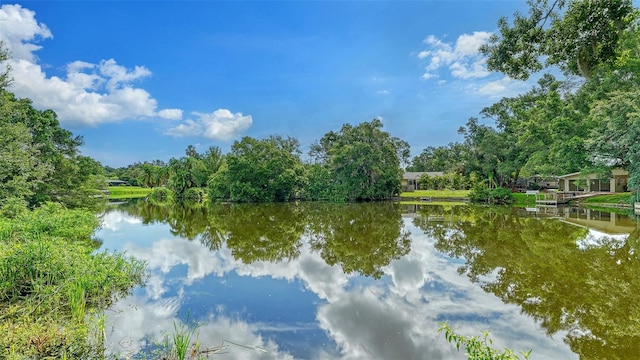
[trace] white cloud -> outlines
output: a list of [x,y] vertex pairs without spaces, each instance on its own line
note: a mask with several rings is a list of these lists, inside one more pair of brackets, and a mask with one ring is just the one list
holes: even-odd
[[202,113],[196,112],[192,113],[197,117],[197,120],[189,119],[175,127],[168,129],[165,134],[178,137],[191,136],[198,136],[210,139],[225,140],[229,140],[240,134],[250,127],[253,121],[251,115],[244,115],[241,113],[233,113],[226,109],[219,109],[209,113]]
[[426,80],[436,77],[436,75],[426,72],[421,76],[421,79]]
[[158,116],[164,119],[173,120],[179,120],[182,118],[183,112],[181,109],[165,109],[158,112]]
[[38,23],[35,18],[35,12],[23,8],[19,5],[2,5],[0,8],[0,39],[11,52],[15,58],[24,59],[33,62],[35,58],[33,52],[42,47],[32,42],[54,37],[46,25]]
[[438,70],[447,69],[454,78],[467,79],[482,78],[489,75],[485,65],[485,60],[479,51],[479,47],[487,42],[492,33],[479,31],[472,34],[464,34],[458,37],[455,44],[445,42],[432,35],[429,36],[422,42],[428,46],[428,50],[422,50],[417,54],[417,58],[428,62],[425,67],[425,71],[421,78],[425,80],[438,77]]
[[491,33],[487,32],[474,32],[472,35],[466,34],[461,35],[456,41],[455,50],[459,54],[472,56],[477,54],[479,49],[483,44],[487,43],[490,37],[491,37]]
[[38,23],[34,12],[17,5],[1,5],[0,10],[0,39],[13,54],[9,64],[13,69],[11,74],[14,79],[11,90],[20,97],[30,98],[36,108],[54,110],[62,123],[94,126],[103,123],[142,118],[157,117],[168,119],[181,119],[182,111],[178,109],[158,109],[157,101],[144,89],[133,86],[133,82],[151,76],[151,71],[143,66],[134,66],[133,70],[120,65],[113,59],[103,60],[96,64],[78,60],[70,62],[66,67],[66,73],[63,77],[47,76],[34,53],[42,47],[36,43],[41,40],[53,38],[52,34],[45,24]]

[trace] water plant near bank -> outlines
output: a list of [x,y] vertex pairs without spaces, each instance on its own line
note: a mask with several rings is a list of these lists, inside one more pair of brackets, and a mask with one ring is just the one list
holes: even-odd
[[455,345],[458,351],[464,347],[467,356],[469,360],[524,360],[528,359],[531,353],[531,350],[521,352],[522,358],[513,352],[513,350],[507,348],[500,350],[493,347],[493,342],[488,333],[489,332],[483,331],[481,336],[464,336],[458,333],[447,324],[445,323],[440,326],[439,332],[444,332],[445,337],[448,342]]
[[143,280],[144,264],[123,254],[97,250],[101,243],[91,237],[100,223],[94,214],[86,210],[69,210],[58,204],[48,203],[32,211],[25,211],[14,218],[0,218],[0,335],[0,358],[18,359],[23,358],[101,358],[103,354],[104,322],[100,321],[102,311],[112,304],[116,297],[126,295],[131,288]]

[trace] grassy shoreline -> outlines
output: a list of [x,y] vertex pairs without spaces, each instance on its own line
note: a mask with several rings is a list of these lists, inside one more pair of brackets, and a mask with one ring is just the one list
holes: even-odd
[[0,218],[0,335],[0,359],[103,358],[104,312],[116,298],[126,296],[132,288],[144,280],[145,263],[120,253],[99,250],[100,242],[93,237],[100,220],[89,210],[69,210],[58,204],[48,203],[31,211],[25,209],[14,218]]
[[404,198],[438,198],[467,199],[469,196],[469,190],[418,190],[411,192],[403,192],[398,196]]
[[152,192],[153,188],[145,188],[137,186],[109,186],[108,189],[109,194],[108,199],[123,199],[142,198],[148,196]]

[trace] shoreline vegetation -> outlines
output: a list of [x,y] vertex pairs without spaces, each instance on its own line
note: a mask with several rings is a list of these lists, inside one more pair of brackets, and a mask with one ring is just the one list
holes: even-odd
[[[399,203],[416,205],[434,203],[459,203],[464,204],[469,202],[470,190],[418,190],[411,192],[403,192],[398,196]],[[598,194],[573,203],[573,205],[582,206],[592,208],[599,207],[606,208],[633,209],[633,196],[631,192],[622,192],[624,193],[604,194]],[[512,193],[513,201],[510,205],[515,207],[532,206],[536,205],[535,197],[521,193]]]
[[[470,202],[470,190],[417,190],[409,192],[401,192],[398,197],[392,199],[403,204],[411,204],[415,205],[431,203],[443,203],[447,204],[456,203],[464,204]],[[135,199],[148,197],[159,190],[161,199],[160,203],[164,203],[171,198],[166,188],[161,187],[155,188],[149,188],[137,186],[109,186],[108,189],[109,194],[107,199],[114,200]],[[594,195],[573,204],[576,205],[590,207],[609,207],[626,209],[633,208],[632,197],[632,193],[628,192],[622,193]],[[536,206],[535,198],[529,195],[512,192],[513,202],[510,206]]]
[[31,211],[24,209],[13,218],[0,217],[0,335],[0,359],[47,358],[89,359],[104,357],[104,312],[117,298],[126,296],[133,287],[143,282],[145,265],[140,260],[117,253],[100,250],[101,242],[93,237],[100,221],[92,211],[68,209],[59,204],[48,203]]

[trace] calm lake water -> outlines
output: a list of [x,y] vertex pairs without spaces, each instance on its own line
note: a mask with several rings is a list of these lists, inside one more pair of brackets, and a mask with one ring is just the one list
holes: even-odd
[[145,286],[135,289],[132,295],[118,302],[107,314],[107,350],[126,356],[147,350],[182,323],[199,324],[196,332],[203,347],[225,346],[221,359],[465,359],[437,330],[445,321],[464,335],[479,335],[484,329],[490,332],[496,347],[518,350],[533,349],[531,359],[634,359],[640,354],[640,231],[634,219],[613,213],[581,209],[523,209],[444,205],[404,206],[390,203],[348,204],[267,204],[158,207],[141,201],[117,206],[106,212],[98,235],[107,249],[123,251],[148,263],[149,277]]

